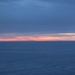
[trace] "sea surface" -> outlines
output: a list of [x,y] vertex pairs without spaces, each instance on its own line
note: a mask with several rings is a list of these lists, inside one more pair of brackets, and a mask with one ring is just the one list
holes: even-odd
[[0,42],[0,75],[75,75],[75,42],[71,41],[55,41],[57,42],[53,41],[55,42]]

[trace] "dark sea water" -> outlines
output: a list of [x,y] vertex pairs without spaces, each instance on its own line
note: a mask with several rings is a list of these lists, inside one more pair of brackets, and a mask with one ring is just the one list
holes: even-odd
[[0,42],[0,75],[75,75],[75,42],[70,41],[66,42],[67,41],[63,42],[59,41],[60,42]]

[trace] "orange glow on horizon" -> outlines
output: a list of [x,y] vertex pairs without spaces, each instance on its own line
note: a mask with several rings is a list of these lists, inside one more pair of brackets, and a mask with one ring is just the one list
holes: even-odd
[[48,36],[42,35],[41,37],[40,35],[38,36],[34,37],[36,36],[18,36],[11,38],[0,38],[0,41],[62,41],[75,40],[75,36],[50,36],[52,35]]

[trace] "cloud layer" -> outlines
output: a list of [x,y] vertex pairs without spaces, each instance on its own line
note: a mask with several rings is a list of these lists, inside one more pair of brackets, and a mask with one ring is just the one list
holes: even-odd
[[75,0],[0,0],[0,34],[15,33],[19,33],[17,34],[22,33],[20,34],[25,33],[33,33],[31,34],[35,33],[36,35],[36,33],[40,34],[41,33],[54,33],[69,32],[75,32],[75,7],[74,3],[75,5]]
[[75,33],[61,33],[57,34],[49,34],[37,35],[33,35],[25,36],[21,36],[7,37],[2,37],[1,36],[0,41],[75,41]]

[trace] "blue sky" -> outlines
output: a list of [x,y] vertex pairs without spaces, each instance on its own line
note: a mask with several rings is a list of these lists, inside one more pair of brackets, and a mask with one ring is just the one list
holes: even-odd
[[57,33],[75,33],[75,0],[0,0],[0,36],[7,34],[12,34],[23,35],[27,34],[25,35],[40,34],[50,34],[54,33],[52,34]]

